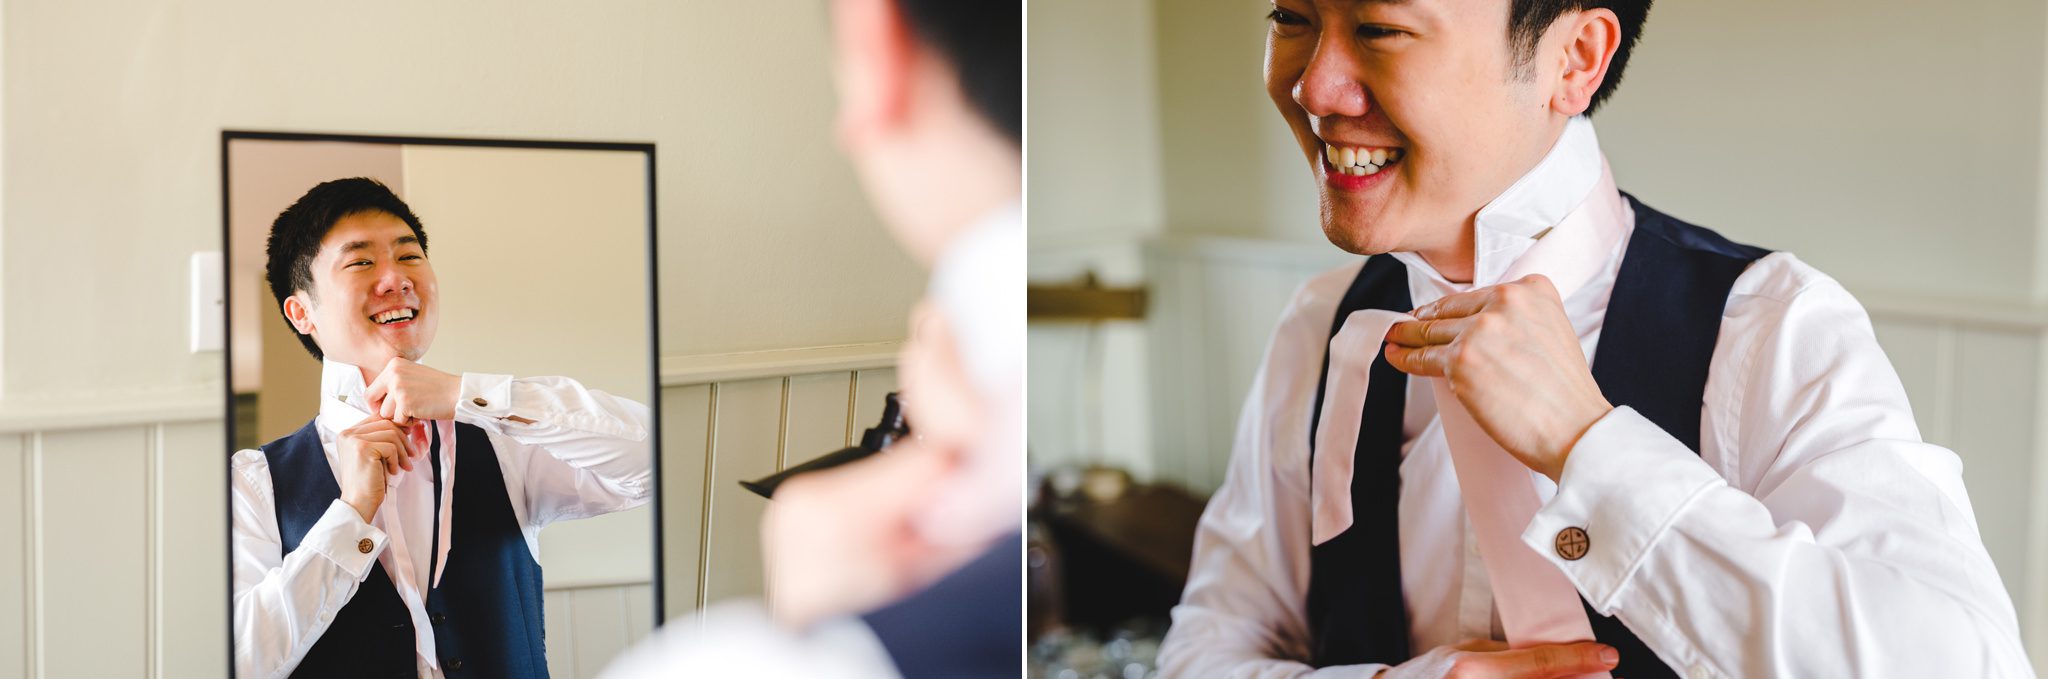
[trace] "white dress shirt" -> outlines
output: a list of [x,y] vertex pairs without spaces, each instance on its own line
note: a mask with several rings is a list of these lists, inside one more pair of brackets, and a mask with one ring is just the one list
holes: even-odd
[[[232,457],[231,500],[236,673],[244,678],[288,676],[369,574],[373,563],[382,565],[414,618],[418,641],[416,663],[421,677],[442,677],[423,595],[436,575],[428,573],[431,554],[447,555],[452,536],[444,529],[434,544],[436,516],[430,462],[422,455],[414,470],[393,476],[373,521],[366,523],[348,503],[336,499],[290,555],[283,554],[267,457],[258,449],[244,449]],[[584,518],[641,506],[652,496],[650,417],[647,405],[596,391],[562,377],[514,378],[504,375],[463,373],[455,420],[482,428],[496,452],[512,509],[537,562],[539,529],[555,521]],[[336,432],[367,415],[362,374],[356,367],[330,360],[322,363],[321,412],[314,422],[331,466],[336,459]],[[443,479],[453,480],[452,438],[444,439]],[[365,538],[374,546],[367,553],[358,548]]]
[[[2030,676],[2011,602],[1981,541],[1955,453],[1921,441],[1905,393],[1860,304],[1835,281],[1785,252],[1756,261],[1735,281],[1725,308],[1704,394],[1700,451],[1697,455],[1632,409],[1619,406],[1593,425],[1571,451],[1557,485],[1538,488],[1545,503],[1521,537],[1557,566],[1598,611],[1619,617],[1664,662],[1694,676]],[[1311,542],[1309,430],[1321,362],[1337,307],[1363,263],[1320,274],[1299,289],[1283,315],[1242,412],[1229,472],[1200,521],[1189,581],[1160,654],[1167,676],[1370,677],[1384,665],[1311,668],[1306,610]],[[1428,382],[1410,378],[1405,407],[1398,523],[1401,575],[1414,654],[1473,638],[1503,639]],[[1474,281],[1453,284],[1412,253],[1393,253],[1407,267],[1411,295],[1418,306],[1457,292],[1495,284],[1512,263],[1598,184],[1605,165],[1590,122],[1577,117],[1543,161],[1477,215]],[[1583,254],[1606,262],[1604,271],[1564,302],[1588,358],[1596,347],[1627,237]],[[1556,555],[1552,538],[1564,527],[1584,527],[1592,547],[1580,561]]]
[[[984,215],[948,242],[935,261],[925,296],[949,322],[954,347],[983,410],[982,429],[956,476],[948,482],[917,524],[924,538],[939,544],[979,544],[1018,528],[1025,484],[1021,463],[1024,447],[1025,391],[1024,348],[1026,305],[1024,285],[1026,238],[1020,203],[1012,200]],[[914,388],[905,394],[911,399],[917,398]]]

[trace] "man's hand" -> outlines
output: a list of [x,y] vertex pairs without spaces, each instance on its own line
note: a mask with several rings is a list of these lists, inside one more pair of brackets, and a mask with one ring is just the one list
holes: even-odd
[[983,547],[937,545],[923,538],[915,523],[954,466],[953,458],[914,441],[900,442],[872,457],[840,467],[792,477],[778,488],[761,522],[767,588],[777,621],[800,630],[823,618],[866,611],[923,587],[975,554]]
[[1485,640],[1472,640],[1452,646],[1443,646],[1379,674],[1377,679],[1548,679],[1574,676],[1611,670],[1618,662],[1618,652],[1612,647],[1593,642],[1533,646],[1510,651],[1504,642]]
[[401,427],[409,427],[419,420],[444,420],[453,418],[461,387],[461,378],[402,358],[392,358],[363,394],[376,416],[389,420]]
[[387,420],[372,418],[338,433],[336,443],[338,465],[335,471],[341,488],[341,499],[356,509],[366,523],[373,519],[386,491],[386,476],[401,469],[411,471],[418,453],[407,443],[404,430]]
[[1557,481],[1571,448],[1588,428],[1611,410],[1593,377],[1552,282],[1537,274],[1515,281],[1448,296],[1415,310],[1417,321],[1396,323],[1387,336],[1386,357],[1392,366],[1410,375],[1444,377],[1476,422],[1509,453],[1531,468]]

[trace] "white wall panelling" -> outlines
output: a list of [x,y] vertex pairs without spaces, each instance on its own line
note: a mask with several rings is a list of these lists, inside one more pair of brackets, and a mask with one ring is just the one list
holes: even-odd
[[219,421],[131,424],[38,432],[0,432],[0,577],[0,678],[87,676],[183,677],[224,675],[227,666],[225,475],[215,461],[225,461]]
[[[1128,346],[1104,348],[1108,360],[1092,363],[1084,358],[1092,343],[1087,326],[1039,322],[1031,324],[1031,459],[1038,467],[1066,463],[1121,465],[1143,479],[1179,483],[1199,492],[1210,492],[1223,480],[1241,407],[1278,316],[1301,281],[1348,259],[1325,245],[1299,245],[1218,237],[1171,236],[1143,244],[1142,272],[1128,278],[1148,281],[1152,301],[1144,324],[1118,329],[1106,325],[1091,332],[1130,334]],[[1898,371],[1926,440],[1954,449],[1960,457],[1981,534],[2013,598],[2036,666],[2048,673],[2048,485],[2048,352],[2048,309],[1885,296],[1866,299],[1877,337]],[[1033,255],[1034,281],[1062,280],[1091,265],[1114,270],[1129,245],[1068,249]],[[1088,402],[1090,388],[1113,394],[1101,408],[1111,430],[1150,415],[1149,432],[1104,437],[1084,430],[1089,420],[1071,404]]]
[[621,651],[652,630],[652,587],[646,584],[551,588],[545,594],[547,660],[551,676],[572,679],[593,677]]
[[34,555],[30,548],[28,524],[34,499],[30,492],[30,435],[0,432],[0,679],[22,679],[30,676],[35,659],[30,586]]
[[[170,678],[226,675],[228,663],[225,442],[216,396],[212,418],[177,418],[176,421],[132,421],[138,412],[186,414],[206,407],[193,401],[131,410],[125,404],[96,409],[47,407],[60,428],[33,429],[27,417],[0,420],[0,679],[100,676]],[[894,344],[848,360],[844,347],[782,353],[798,368],[774,376],[759,360],[745,369],[756,376],[724,382],[688,382],[688,373],[664,380],[662,410],[666,609],[671,619],[687,615],[707,601],[762,594],[757,520],[766,502],[735,485],[737,480],[763,475],[858,440],[859,433],[879,419],[883,395],[895,389]],[[550,669],[556,677],[591,677],[619,651],[653,627],[652,586],[647,582],[551,582],[546,597]],[[682,360],[664,364],[713,365],[718,361]],[[815,371],[821,365],[869,366]]]
[[1037,469],[1062,464],[1101,464],[1127,468],[1142,478],[1175,482],[1205,493],[1220,483],[1242,403],[1275,322],[1296,287],[1313,274],[1347,261],[1342,252],[1242,238],[1172,236],[1135,245],[1106,242],[1032,251],[1030,273],[1035,284],[1070,281],[1085,271],[1094,271],[1106,285],[1145,285],[1149,296],[1145,320],[1091,325],[1063,322],[1030,323],[1030,459]]
[[[672,621],[710,602],[737,597],[763,596],[758,522],[767,501],[739,487],[737,481],[760,477],[850,444],[880,418],[884,395],[896,387],[893,366],[690,383],[686,377],[664,382],[663,522],[666,614]],[[710,367],[700,374],[741,374]]]

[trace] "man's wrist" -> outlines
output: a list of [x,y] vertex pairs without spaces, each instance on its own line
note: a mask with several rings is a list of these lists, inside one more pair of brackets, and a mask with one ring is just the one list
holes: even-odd
[[378,505],[356,498],[344,498],[344,502],[354,509],[366,525],[373,520]]
[[1581,416],[1574,418],[1574,423],[1563,428],[1556,444],[1543,459],[1547,462],[1546,468],[1537,470],[1551,479],[1554,483],[1560,481],[1566,462],[1572,451],[1589,430],[1613,411],[1614,407],[1602,397],[1588,402]]
[[436,370],[441,376],[445,398],[443,402],[447,406],[444,412],[450,413],[450,419],[460,406],[463,384],[463,379],[461,375]]

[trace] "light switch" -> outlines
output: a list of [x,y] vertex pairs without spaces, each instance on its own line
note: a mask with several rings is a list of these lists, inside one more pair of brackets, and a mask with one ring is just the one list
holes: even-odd
[[223,261],[221,251],[193,252],[190,262],[190,343],[192,353],[223,350],[225,326],[225,306]]

